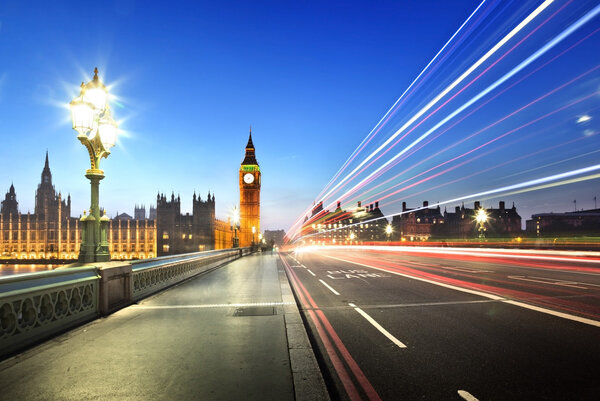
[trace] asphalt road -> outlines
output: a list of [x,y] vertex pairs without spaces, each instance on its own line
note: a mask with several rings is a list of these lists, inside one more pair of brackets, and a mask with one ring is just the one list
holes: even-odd
[[377,250],[330,249],[282,255],[282,260],[300,303],[333,397],[341,399],[427,400],[600,400],[600,259],[569,254],[524,253],[478,250],[418,249],[399,252],[390,248]]

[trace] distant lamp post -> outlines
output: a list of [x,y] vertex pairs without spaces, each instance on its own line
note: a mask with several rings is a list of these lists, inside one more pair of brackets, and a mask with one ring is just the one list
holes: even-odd
[[99,183],[104,177],[104,172],[99,169],[100,160],[109,156],[110,150],[116,143],[118,126],[112,117],[108,102],[108,90],[98,77],[98,71],[95,67],[93,79],[86,84],[82,83],[80,95],[71,101],[70,105],[73,129],[78,132],[77,139],[87,148],[90,158],[91,168],[86,170],[85,176],[91,181],[91,204],[88,216],[81,217],[82,229],[82,239],[79,256],[79,261],[85,263],[110,261],[109,245],[107,240],[108,218],[105,213],[100,217],[99,200]]
[[488,220],[488,216],[485,210],[486,209],[481,208],[477,210],[476,214],[475,219],[478,225],[479,237],[481,239],[485,238],[485,232],[484,234],[485,229],[484,225],[487,221]]
[[393,231],[393,228],[391,224],[388,224],[385,229],[386,235],[387,235],[387,239],[388,243],[390,241],[390,237]]
[[251,229],[252,231],[252,245],[254,245],[256,241],[255,242],[256,227],[254,226],[253,225]]
[[234,209],[233,214],[233,224],[234,232],[233,243],[233,247],[235,248],[239,247],[239,243],[238,232],[240,220],[239,210],[236,205]]

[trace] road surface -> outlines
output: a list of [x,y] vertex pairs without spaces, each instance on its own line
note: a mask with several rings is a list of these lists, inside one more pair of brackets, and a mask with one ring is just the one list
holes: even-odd
[[363,249],[339,248],[316,249],[280,255],[284,264],[319,354],[333,397],[345,400],[598,400],[600,392],[600,257],[566,253],[528,252],[474,249],[384,247]]

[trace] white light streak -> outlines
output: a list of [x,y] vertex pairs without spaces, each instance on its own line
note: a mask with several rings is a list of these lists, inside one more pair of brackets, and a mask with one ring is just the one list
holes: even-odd
[[[447,42],[444,45],[430,61],[406,89],[396,101],[378,122],[357,147],[348,158],[342,166],[336,173],[332,179],[328,182],[325,188],[327,188],[332,182],[343,170],[349,163],[352,158],[371,135],[390,113],[419,79],[444,50],[471,19],[477,12],[485,2],[487,0],[483,0],[479,5],[463,23]],[[320,200],[320,193],[318,197]],[[306,212],[310,210],[309,208]]]
[[502,84],[531,63],[540,57],[594,17],[600,12],[600,4],[545,45],[491,85],[464,104],[442,120],[378,168],[345,193],[341,198],[346,196],[358,188],[368,180],[392,163],[434,132],[436,130],[477,101]]
[[[419,118],[474,71],[536,17],[554,1],[552,0],[547,0],[539,6],[520,23],[495,45],[483,56],[477,61],[425,106],[415,114],[400,128],[381,145],[361,162],[361,163],[323,196],[323,198],[327,198],[331,194],[359,170],[363,166],[385,147]],[[410,149],[417,143],[426,137],[422,135],[418,140],[406,148],[404,152]]]

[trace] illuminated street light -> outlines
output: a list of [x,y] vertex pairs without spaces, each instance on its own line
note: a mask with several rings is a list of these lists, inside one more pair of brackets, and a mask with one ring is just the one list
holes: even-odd
[[392,234],[393,230],[393,228],[391,224],[388,224],[385,229],[385,232],[387,236],[387,241],[389,242],[391,234]]
[[481,209],[478,209],[475,218],[476,222],[477,222],[479,234],[479,238],[481,239],[485,238],[485,234],[484,233],[485,229],[484,224],[487,222],[488,218],[487,212],[483,208],[479,208]]
[[252,231],[252,245],[254,245],[256,241],[255,242],[256,227],[254,226],[253,225],[251,229]]
[[80,95],[71,101],[70,105],[73,127],[78,133],[77,138],[87,148],[90,158],[91,167],[87,170],[85,176],[91,181],[91,204],[88,215],[81,218],[82,228],[82,239],[79,256],[79,261],[85,263],[110,261],[110,252],[107,238],[108,218],[105,211],[104,216],[100,216],[99,201],[99,183],[104,177],[104,172],[99,168],[100,160],[109,156],[110,150],[116,143],[118,127],[111,114],[108,102],[108,91],[105,85],[99,80],[97,67],[95,68],[93,79],[86,84],[82,83]]
[[240,218],[239,209],[235,206],[233,212],[233,224],[234,232],[233,243],[233,247],[235,248],[239,247],[238,228],[239,230]]
[[355,238],[355,236],[354,232],[351,232],[349,237],[352,242]]

